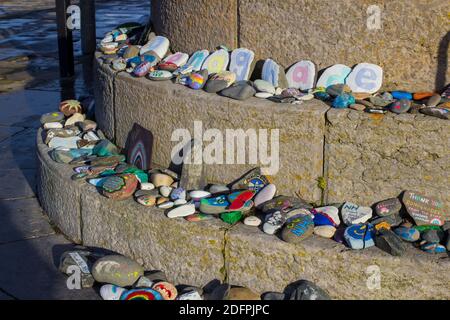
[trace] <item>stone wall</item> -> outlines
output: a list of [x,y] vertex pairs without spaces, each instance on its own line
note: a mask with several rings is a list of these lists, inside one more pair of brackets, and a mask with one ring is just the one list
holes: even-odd
[[[193,136],[193,121],[202,121],[204,129],[215,128],[223,132],[227,129],[280,129],[280,170],[273,178],[279,192],[288,195],[299,195],[309,201],[317,203],[353,201],[361,205],[369,205],[387,198],[397,196],[404,190],[413,190],[440,199],[449,207],[450,201],[449,175],[450,169],[450,128],[449,121],[419,114],[395,115],[391,113],[378,115],[346,109],[342,110],[331,109],[324,103],[317,100],[309,101],[301,105],[278,104],[270,101],[254,98],[244,101],[237,101],[201,91],[197,91],[169,82],[150,81],[145,78],[135,78],[125,73],[108,73],[109,66],[97,62],[100,75],[110,74],[110,77],[97,76],[97,81],[107,81],[96,85],[96,97],[101,97],[96,102],[97,121],[102,131],[115,133],[113,137],[118,145],[123,147],[133,124],[137,123],[153,132],[154,138],[154,163],[166,167],[170,165],[172,148],[178,143],[170,141],[173,131],[180,128],[188,129]],[[255,165],[229,165],[207,164],[204,172],[208,182],[229,183]],[[328,183],[323,193],[317,183],[321,177]],[[114,83],[113,99],[110,91],[101,89],[110,87]],[[114,101],[113,105],[103,105],[101,101]],[[114,125],[107,119],[115,119]]]
[[[290,244],[263,233],[260,229],[239,224],[232,227],[217,219],[194,223],[181,219],[168,219],[162,210],[139,205],[133,199],[114,201],[103,196],[92,186],[83,181],[74,181],[69,178],[73,173],[73,166],[55,163],[48,155],[49,149],[42,141],[40,129],[37,138],[39,200],[52,221],[68,238],[87,246],[102,247],[127,256],[143,264],[146,270],[162,269],[168,275],[168,280],[174,283],[202,286],[215,279],[235,285],[246,286],[257,292],[282,291],[289,283],[301,279],[313,281],[328,292],[333,299],[450,299],[450,273],[450,260],[446,254],[431,255],[410,246],[404,256],[395,258],[375,247],[364,250],[350,250],[341,244],[313,235],[298,245]],[[382,288],[371,290],[367,287],[368,266],[379,266]]]
[[[171,40],[172,50],[191,53],[198,49],[211,49],[221,44],[225,44],[231,48],[245,47],[254,51],[257,59],[273,58],[285,68],[302,59],[308,59],[316,63],[320,69],[339,62],[351,66],[361,62],[367,62],[380,65],[385,70],[384,88],[389,89],[393,88],[416,91],[440,89],[450,80],[450,72],[448,67],[450,34],[448,29],[450,2],[438,0],[425,1],[421,0],[350,0],[343,1],[327,0],[233,0],[229,1],[209,0],[192,0],[188,1],[168,0],[152,0],[152,17],[156,32],[166,36]],[[375,4],[381,9],[381,29],[367,29],[367,18],[374,15],[367,13],[368,7]]]

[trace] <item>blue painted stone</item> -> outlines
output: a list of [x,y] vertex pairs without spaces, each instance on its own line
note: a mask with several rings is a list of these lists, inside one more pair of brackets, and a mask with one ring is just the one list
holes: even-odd
[[315,92],[314,94],[315,98],[320,100],[323,101],[328,101],[332,99],[332,97],[326,92]]
[[103,185],[103,183],[110,177],[105,177],[103,178],[98,178],[90,179],[88,180],[89,184],[90,184],[97,187],[101,188]]
[[428,253],[444,253],[446,252],[446,248],[442,245],[435,243],[426,243],[420,246],[421,250],[422,250]]
[[315,227],[316,226],[322,226],[326,225],[335,226],[335,225],[332,219],[327,215],[319,212],[315,212],[314,215],[314,219],[313,219]]
[[360,224],[358,225],[354,225],[347,227],[344,233],[344,237],[348,245],[353,249],[362,249],[374,246],[376,244],[374,243],[375,231],[372,224]]
[[394,230],[395,234],[396,234],[403,240],[409,242],[414,242],[420,239],[420,232],[417,230],[413,228],[403,227],[399,227],[395,229]]
[[141,64],[142,62],[142,58],[140,56],[136,56],[136,57],[131,58],[127,60],[127,66],[130,67],[134,67]]
[[170,195],[171,200],[174,201],[183,198],[184,200],[186,193],[184,189],[180,187],[173,190],[172,191]]
[[334,99],[332,103],[332,107],[337,108],[346,108],[351,105],[354,104],[355,104],[355,99],[351,94],[347,94],[345,93],[338,96]]
[[402,99],[406,99],[411,100],[413,99],[413,94],[405,91],[392,91],[391,94],[393,98],[398,100]]

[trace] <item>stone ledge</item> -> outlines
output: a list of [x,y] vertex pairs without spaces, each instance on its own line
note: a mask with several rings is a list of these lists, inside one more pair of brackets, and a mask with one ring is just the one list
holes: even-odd
[[[333,299],[449,299],[450,276],[449,272],[450,262],[448,255],[430,255],[410,246],[404,257],[393,257],[374,247],[361,251],[354,251],[332,241],[313,236],[298,245],[288,244],[275,237],[264,234],[261,230],[240,224],[231,228],[218,220],[190,223],[182,219],[167,219],[161,209],[143,207],[132,200],[114,202],[100,195],[94,187],[84,182],[71,181],[71,166],[53,162],[48,155],[49,148],[42,143],[41,129],[37,135],[38,152],[38,194],[42,205],[52,221],[72,240],[91,246],[99,246],[127,255],[141,263],[148,269],[163,269],[171,281],[202,286],[215,278],[237,285],[245,285],[259,292],[281,290],[289,283],[300,278],[312,280],[328,291]],[[381,290],[367,290],[366,282],[370,274],[366,274],[366,268],[372,265],[379,265],[381,273]]]

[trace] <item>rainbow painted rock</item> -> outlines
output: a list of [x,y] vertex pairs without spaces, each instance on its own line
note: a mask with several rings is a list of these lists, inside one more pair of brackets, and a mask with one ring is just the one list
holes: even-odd
[[81,104],[78,100],[65,100],[60,103],[59,110],[67,117],[68,117],[76,113],[82,113],[83,110]]
[[164,300],[164,299],[161,294],[157,291],[149,288],[140,288],[138,289],[134,289],[126,291],[121,295],[120,300]]
[[150,70],[152,67],[151,63],[145,61],[140,64],[133,70],[133,74],[137,77],[142,77],[148,74]]
[[191,89],[198,90],[202,89],[206,82],[208,77],[208,74],[206,70],[203,70],[199,72],[192,73],[188,76],[186,82],[187,84]]
[[103,182],[102,187],[102,193],[104,196],[114,200],[124,200],[130,198],[133,194],[136,189],[138,184],[138,180],[134,174],[126,174],[122,175],[109,177]]

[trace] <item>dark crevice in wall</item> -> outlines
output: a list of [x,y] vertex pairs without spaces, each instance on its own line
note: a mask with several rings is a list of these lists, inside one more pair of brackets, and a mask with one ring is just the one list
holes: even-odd
[[240,29],[241,24],[240,17],[240,0],[236,0],[236,47],[239,48],[240,48],[241,43],[240,34],[241,30]]
[[328,172],[328,151],[327,142],[328,130],[331,125],[331,123],[328,119],[327,115],[331,108],[329,108],[324,114],[324,119],[325,123],[323,141],[323,151],[322,158],[323,162],[322,167],[322,176],[325,182],[325,188],[322,189],[322,205],[324,205],[328,204],[328,196],[329,188],[328,183],[329,179]]

